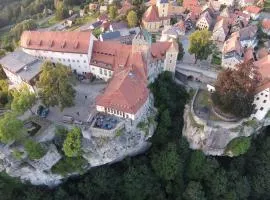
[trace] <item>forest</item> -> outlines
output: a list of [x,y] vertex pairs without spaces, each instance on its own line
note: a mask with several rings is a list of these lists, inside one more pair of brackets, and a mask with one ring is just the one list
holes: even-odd
[[205,156],[202,152],[189,149],[187,141],[181,136],[181,132],[183,125],[183,114],[185,105],[190,99],[189,95],[183,87],[178,85],[174,82],[170,73],[165,72],[152,84],[149,87],[153,93],[155,98],[155,105],[158,110],[158,117],[157,115],[158,126],[155,134],[151,140],[152,146],[145,154],[134,157],[127,158],[121,162],[94,168],[87,173],[80,176],[71,178],[57,188],[51,189],[44,187],[31,186],[30,184],[21,184],[19,180],[11,178],[1,172],[0,179],[0,195],[2,200],[13,200],[17,199],[24,200],[48,200],[53,199],[58,200],[75,200],[79,199],[96,200],[104,199],[113,200],[152,200],[219,200],[270,199],[270,141],[269,128],[254,138],[251,146],[247,153],[241,156],[233,158]]

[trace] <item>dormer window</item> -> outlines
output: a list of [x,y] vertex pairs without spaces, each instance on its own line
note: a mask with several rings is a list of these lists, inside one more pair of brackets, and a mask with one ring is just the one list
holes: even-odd
[[66,45],[66,41],[63,41],[61,45],[61,48],[65,48]]
[[79,46],[79,42],[77,42],[79,41],[75,42],[74,47],[76,50]]
[[39,41],[39,46],[42,46],[42,40]]
[[31,40],[29,40],[31,39],[27,40],[27,45],[31,45]]
[[54,41],[52,40],[50,41],[49,42],[49,46],[52,47],[54,43]]

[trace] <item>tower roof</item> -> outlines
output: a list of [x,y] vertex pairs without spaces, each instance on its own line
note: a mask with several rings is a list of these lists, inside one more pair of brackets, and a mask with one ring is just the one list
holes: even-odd
[[160,21],[158,10],[157,6],[155,5],[151,5],[146,11],[143,16],[143,20],[147,22],[153,22]]

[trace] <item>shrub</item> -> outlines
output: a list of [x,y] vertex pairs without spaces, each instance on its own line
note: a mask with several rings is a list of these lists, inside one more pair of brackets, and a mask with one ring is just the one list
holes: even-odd
[[70,157],[64,157],[57,163],[52,168],[52,172],[64,176],[70,173],[77,172],[82,173],[83,171],[84,166],[88,165],[87,164],[87,162],[84,158],[80,157],[68,158]]
[[232,154],[234,156],[238,156],[247,152],[251,144],[251,137],[240,137],[233,139],[227,146],[225,152],[227,154]]
[[31,140],[27,140],[24,145],[25,149],[28,154],[28,155],[31,160],[38,159],[39,159],[44,156],[46,152],[45,151],[40,144],[35,142]]
[[81,132],[80,128],[76,127],[75,127],[69,132],[68,133],[63,145],[63,150],[66,156],[69,157],[73,157],[80,156],[81,152]]
[[20,160],[23,154],[23,152],[18,151],[20,150],[15,149],[14,151],[13,149],[12,155],[15,159]]

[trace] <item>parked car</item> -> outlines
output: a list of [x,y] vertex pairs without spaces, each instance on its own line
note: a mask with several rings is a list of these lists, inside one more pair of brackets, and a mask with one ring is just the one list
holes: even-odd
[[43,105],[39,105],[36,112],[37,115],[41,116],[42,112],[44,108],[44,106]]
[[83,125],[83,122],[80,120],[74,120],[74,124]]
[[72,116],[64,115],[62,121],[66,123],[73,123],[74,119]]
[[44,108],[42,111],[41,115],[39,115],[43,118],[46,118],[48,116],[49,112],[49,108]]

